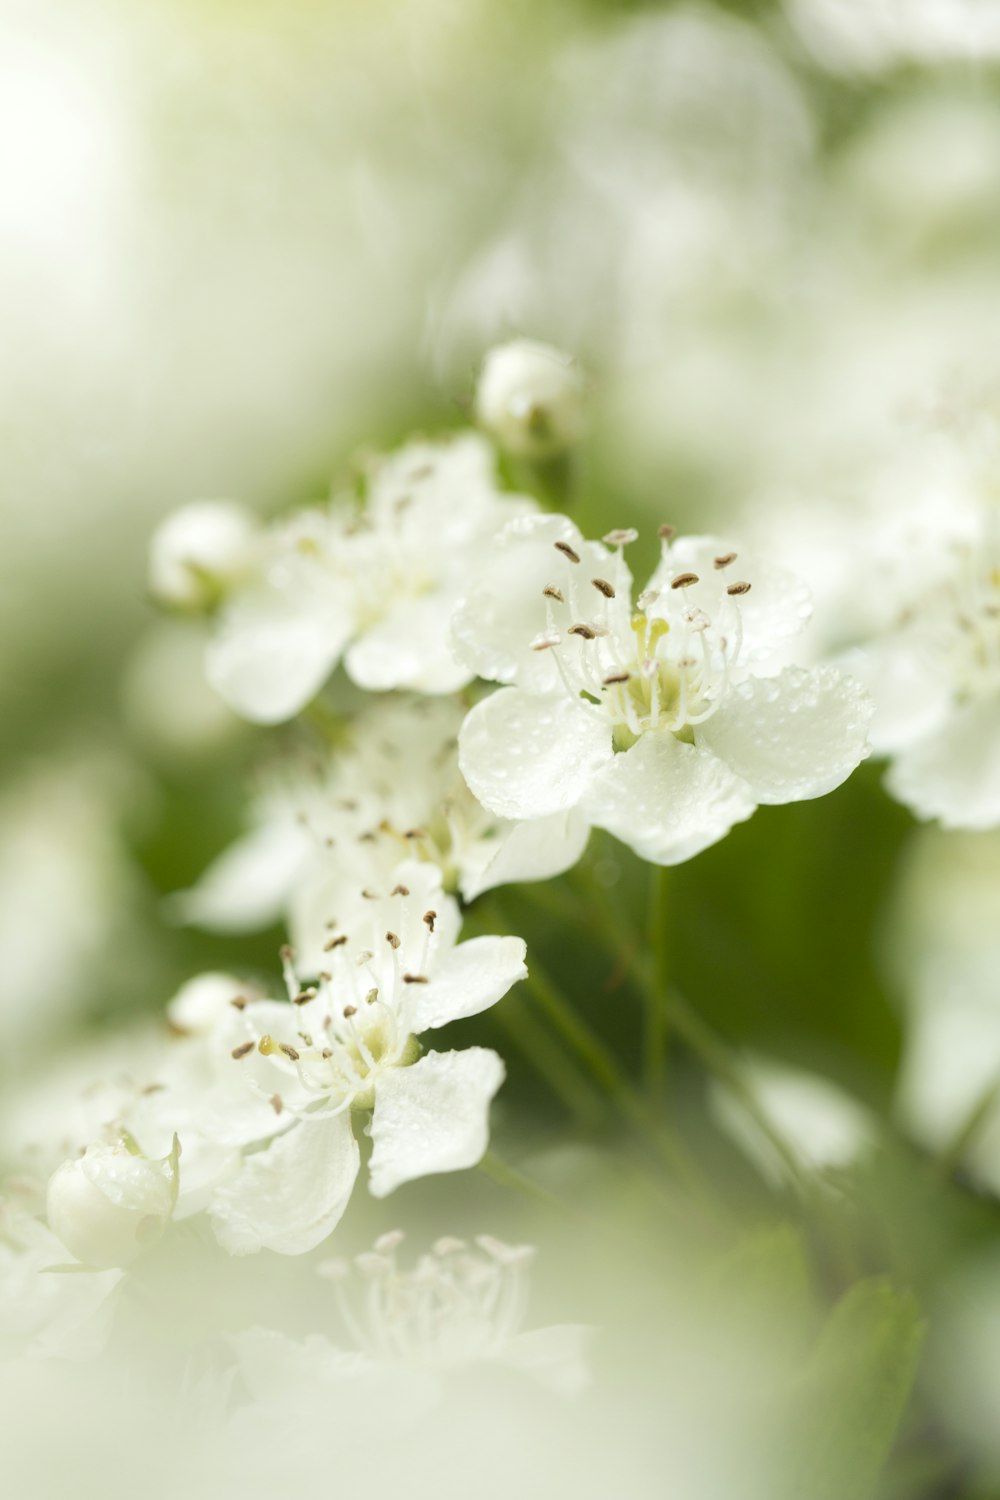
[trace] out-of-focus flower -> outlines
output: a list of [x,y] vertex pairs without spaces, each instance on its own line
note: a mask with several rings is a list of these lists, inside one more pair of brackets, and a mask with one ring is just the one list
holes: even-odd
[[455,946],[459,925],[457,906],[441,889],[439,874],[428,865],[400,866],[400,879],[391,893],[369,892],[364,919],[345,932],[332,923],[324,971],[303,984],[285,955],[289,1002],[251,1002],[237,1010],[239,1039],[232,1049],[233,1065],[247,1071],[247,1087],[271,1102],[276,1116],[289,1126],[264,1149],[247,1154],[235,1179],[220,1186],[210,1205],[217,1235],[224,1247],[239,1255],[265,1248],[296,1255],[314,1247],[331,1232],[346,1207],[361,1163],[351,1113],[371,1111],[370,1188],[380,1198],[411,1178],[473,1166],[488,1146],[488,1108],[505,1075],[502,1060],[488,1048],[421,1054],[420,1034],[489,1008],[525,975],[525,945],[518,937],[478,937]]
[[54,1269],[66,1261],[66,1247],[17,1193],[13,1191],[0,1196],[0,1359],[26,1351],[53,1357],[88,1359],[100,1352],[108,1334],[112,1310],[109,1298],[122,1277],[121,1269],[113,1268],[86,1274],[61,1274]]
[[256,801],[250,831],[221,854],[191,890],[172,897],[171,908],[182,920],[217,931],[247,931],[288,915],[299,963],[322,968],[323,923],[332,910],[345,922],[345,911],[357,909],[363,886],[384,884],[403,859],[420,858],[438,867],[446,889],[457,888],[466,901],[499,884],[547,878],[572,866],[583,851],[590,827],[575,809],[528,822],[511,822],[483,808],[470,792],[458,768],[457,739],[466,709],[453,698],[385,700],[366,708],[346,728],[334,751],[320,767],[286,765]]
[[491,349],[485,359],[476,390],[476,412],[479,422],[501,447],[509,452],[544,459],[574,445],[582,435],[584,383],[582,372],[571,357],[547,344],[528,339],[518,339]]
[[49,1228],[82,1264],[100,1269],[128,1266],[145,1247],[160,1237],[171,1215],[177,1199],[179,1144],[164,1161],[148,1160],[132,1142],[120,1141],[112,1145],[90,1145],[82,1157],[63,1164],[51,1177],[46,1194],[46,1212]]
[[158,527],[151,540],[149,560],[149,584],[153,595],[162,603],[180,608],[195,609],[205,608],[217,602],[251,562],[258,531],[254,519],[240,507],[225,501],[203,501],[188,505],[171,515]]
[[534,509],[534,501],[502,493],[495,484],[493,451],[479,435],[465,434],[446,442],[414,442],[370,467],[365,497],[339,497],[328,509],[306,512],[274,528],[262,538],[259,567],[227,597],[206,660],[210,680],[234,710],[255,721],[273,724],[293,716],[313,697],[342,656],[348,676],[371,692],[409,687],[426,693],[448,693],[466,684],[471,673],[455,661],[449,646],[447,624],[472,570],[495,533],[511,516]]
[[321,1262],[318,1273],[334,1283],[343,1321],[358,1350],[352,1357],[319,1335],[298,1343],[263,1329],[252,1329],[234,1339],[242,1377],[257,1402],[281,1401],[290,1394],[281,1373],[294,1359],[295,1386],[334,1401],[338,1383],[366,1385],[374,1378],[391,1379],[397,1370],[422,1376],[410,1414],[415,1423],[449,1376],[467,1377],[476,1366],[497,1364],[526,1376],[553,1393],[570,1397],[588,1384],[585,1348],[590,1330],[581,1325],[559,1325],[523,1331],[527,1302],[526,1271],[536,1253],[531,1246],[511,1246],[489,1235],[480,1235],[473,1246],[458,1238],[442,1238],[408,1270],[398,1266],[396,1253],[405,1236],[396,1230],[378,1238],[372,1250],[356,1256],[352,1265],[340,1260]]
[[[803,1170],[814,1172],[848,1167],[875,1140],[875,1117],[842,1089],[819,1075],[782,1065],[766,1058],[746,1058],[742,1075],[759,1108]],[[787,1181],[787,1165],[775,1145],[741,1100],[722,1083],[715,1082],[711,1092],[711,1109],[718,1123],[769,1181],[779,1186]]]
[[902,597],[898,616],[888,631],[850,657],[851,666],[869,685],[877,706],[872,725],[873,748],[892,757],[886,783],[890,791],[920,818],[939,820],[945,828],[983,830],[1000,824],[1000,515],[989,505],[981,507],[975,536],[943,544],[935,573]]
[[1000,16],[988,0],[889,0],[874,6],[866,0],[786,0],[786,8],[793,26],[821,63],[838,72],[876,73],[910,62],[930,64],[959,59],[990,59],[1000,55]]
[[833,668],[775,670],[775,658],[809,618],[808,594],[792,577],[762,561],[743,557],[713,536],[675,539],[664,527],[662,561],[634,607],[623,549],[635,532],[610,533],[603,543],[587,542],[567,518],[551,515],[512,522],[453,621],[457,651],[481,675],[508,684],[472,709],[460,734],[460,766],[482,804],[508,818],[536,818],[575,808],[655,863],[677,864],[715,842],[762,803],[783,803],[822,795],[840,784],[866,754],[870,702],[860,685]]

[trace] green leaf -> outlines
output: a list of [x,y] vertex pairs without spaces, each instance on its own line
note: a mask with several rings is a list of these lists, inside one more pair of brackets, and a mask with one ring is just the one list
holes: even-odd
[[924,1327],[916,1301],[881,1278],[857,1283],[833,1310],[802,1375],[793,1387],[782,1440],[784,1450],[774,1500],[872,1500],[901,1422],[916,1374]]

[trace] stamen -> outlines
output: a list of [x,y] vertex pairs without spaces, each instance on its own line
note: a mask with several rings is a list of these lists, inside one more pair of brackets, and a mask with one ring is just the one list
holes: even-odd
[[284,1107],[283,1101],[280,1094],[276,1093],[270,1097],[269,1101],[276,1115],[280,1116]]
[[684,572],[677,575],[671,582],[670,587],[675,590],[682,588],[687,588],[699,582],[699,577],[696,573],[690,572]]
[[306,1004],[315,998],[318,992],[315,987],[310,987],[303,990],[292,999],[292,1003],[298,1006]]
[[658,527],[658,537],[663,541],[667,542],[671,541],[676,534],[676,528],[668,524],[663,524]]
[[349,1019],[357,1013],[357,1007],[350,1004],[343,1008],[343,1012],[342,1013],[345,1019]]
[[332,951],[344,945],[349,941],[346,933],[333,937],[326,941],[323,946],[323,951],[328,952]]
[[733,596],[743,595],[749,592],[751,588],[750,582],[741,581],[728,586],[726,591],[728,595]]
[[296,1048],[289,1044],[282,1042],[279,1046],[279,1050],[287,1056],[291,1061],[299,1061],[300,1055]]
[[585,624],[575,624],[569,628],[568,634],[577,635],[587,640],[592,640],[596,638],[598,632],[590,626]]
[[387,931],[385,935],[386,940],[394,951],[400,947],[400,938],[393,932]]
[[561,552],[571,562],[577,564],[581,561],[580,557],[570,544],[562,540],[559,540],[554,543],[555,548]]
[[613,586],[606,580],[599,578],[593,578],[591,581],[592,585],[607,599],[612,599],[616,597],[616,592]]
[[402,977],[405,984],[427,984],[429,981],[427,976],[413,974],[406,971]]
[[240,1011],[246,1008],[248,1002],[244,996],[236,996],[228,1002],[234,1008]]
[[602,686],[611,686],[621,684],[629,681],[631,674],[627,671],[609,675],[609,676],[603,679]]
[[390,893],[391,896],[397,896],[408,897],[410,893],[409,888],[402,884],[397,884]]
[[714,558],[714,566],[717,570],[721,570],[729,566],[732,562],[736,560],[737,555],[736,551],[732,551]]
[[543,596],[557,601],[561,603],[565,602],[562,592],[554,585],[546,585],[543,591]]
[[427,926],[429,931],[433,933],[437,914],[434,910],[428,910],[423,917],[423,921]]
[[611,546],[623,546],[635,541],[639,533],[633,528],[617,528],[608,532],[602,539],[605,544]]
[[255,1044],[253,1039],[237,1046],[232,1049],[231,1055],[235,1060],[239,1060],[248,1054],[254,1048]]
[[535,651],[541,651],[553,648],[561,644],[561,637],[557,634],[545,634],[544,633],[535,637],[531,644],[531,649]]

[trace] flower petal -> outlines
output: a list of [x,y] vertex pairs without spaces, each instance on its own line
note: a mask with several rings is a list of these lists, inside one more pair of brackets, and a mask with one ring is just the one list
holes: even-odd
[[369,1131],[374,1144],[370,1165],[370,1186],[373,1196],[383,1197],[403,1183],[425,1175],[469,1168],[481,1159],[487,1147],[489,1105],[505,1077],[504,1063],[494,1051],[478,1047],[444,1053],[430,1052],[411,1067],[391,1069],[377,1083],[374,1115]]
[[945,828],[984,830],[1000,825],[1000,701],[993,696],[965,704],[953,712],[943,727],[901,753],[891,766],[885,781],[890,792],[922,819],[938,819]]
[[696,731],[698,742],[708,747],[748,784],[757,802],[779,804],[821,796],[841,784],[868,754],[867,731],[872,711],[871,701],[860,684],[833,668],[806,670],[789,667],[774,677],[750,679],[734,687],[715,714]]
[[[557,587],[567,600],[573,597],[574,574],[587,581],[594,572],[606,577],[609,566],[609,553],[601,544],[586,541],[572,521],[562,515],[532,515],[511,520],[491,545],[487,562],[474,578],[452,617],[451,628],[455,654],[477,676],[503,683],[516,683],[535,692],[544,692],[558,683],[558,671],[548,652],[533,651],[531,643],[546,626],[547,612],[543,590],[548,584]],[[618,563],[622,595],[632,581],[623,562]],[[557,542],[569,546],[582,561],[575,564],[556,548]]]
[[528,976],[525,964],[526,946],[521,938],[510,936],[482,936],[462,943],[450,953],[447,959],[426,985],[411,986],[412,996],[408,1016],[413,1032],[417,1034],[461,1018],[481,1013],[501,999],[514,984]]
[[290,1256],[310,1251],[330,1234],[344,1212],[360,1167],[360,1152],[352,1132],[349,1112],[319,1120],[303,1119],[297,1126],[277,1138],[264,1150],[246,1156],[236,1180],[216,1190],[210,1209],[215,1234],[221,1245],[232,1254],[249,1254],[265,1248]]
[[746,784],[709,751],[677,740],[671,733],[647,733],[629,750],[622,753],[596,778],[582,808],[593,824],[609,831],[645,859],[669,866],[689,859],[724,836],[734,824],[749,817],[757,805]]
[[459,734],[459,765],[470,788],[484,806],[504,817],[529,819],[567,810],[579,803],[597,772],[614,758],[610,730],[604,715],[595,707],[561,694],[537,698],[517,688],[502,688],[472,709]]
[[454,603],[453,594],[439,592],[429,597],[404,599],[384,617],[354,641],[346,654],[345,665],[348,674],[357,685],[373,692],[406,688],[433,694],[454,692],[467,684],[472,674],[468,667],[457,662],[450,643],[449,623]]
[[214,860],[191,889],[174,893],[167,901],[168,910],[178,921],[212,931],[237,933],[257,930],[278,920],[283,915],[298,877],[314,850],[316,844],[305,829],[291,818],[266,822],[235,841]]
[[509,883],[548,879],[573,867],[584,853],[591,827],[578,808],[544,817],[501,824],[494,838],[476,840],[467,850],[461,862],[461,892],[464,901],[469,902],[484,891]]
[[336,600],[334,580],[319,579],[294,562],[287,562],[277,576],[235,596],[223,616],[220,633],[209,646],[206,661],[208,679],[233,710],[256,723],[277,723],[292,717],[315,695],[336,663],[354,625],[345,602]]

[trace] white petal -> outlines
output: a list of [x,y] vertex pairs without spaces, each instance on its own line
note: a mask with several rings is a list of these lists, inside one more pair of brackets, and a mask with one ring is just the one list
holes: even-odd
[[733,774],[717,757],[703,748],[678,741],[671,733],[647,733],[629,750],[619,755],[595,780],[582,809],[594,825],[606,829],[646,859],[668,866],[689,859],[723,837],[735,823],[746,820],[757,805],[745,782]]
[[891,766],[885,782],[890,792],[923,819],[937,818],[945,828],[984,830],[1000,825],[1000,700],[996,696],[968,703],[956,710],[942,728],[901,753]]
[[472,675],[468,667],[457,662],[452,649],[449,626],[454,600],[449,593],[429,597],[405,599],[381,620],[357,638],[346,653],[345,668],[353,681],[371,692],[406,688],[433,694],[454,692],[467,684]]
[[913,744],[940,724],[951,708],[951,675],[948,662],[923,639],[891,638],[851,652],[839,658],[839,665],[867,688],[876,704],[870,732],[872,747],[876,754],[895,752]]
[[[811,592],[805,582],[795,574],[749,550],[731,545],[728,540],[711,536],[683,536],[676,539],[650,581],[649,589],[664,589],[667,603],[701,606],[715,619],[727,588],[738,582],[750,582],[750,591],[737,599],[742,631],[741,662],[757,666],[769,660],[804,629],[812,614]],[[700,582],[671,599],[668,585],[671,579],[681,572],[697,573]],[[735,560],[723,569],[715,568],[715,559],[736,552]]]
[[698,742],[707,746],[737,774],[745,779],[758,802],[778,804],[821,796],[841,784],[868,753],[867,732],[873,705],[861,685],[832,668],[805,670],[789,667],[773,678],[754,678],[735,686],[714,715],[696,731]]
[[410,986],[412,993],[407,1013],[414,1034],[484,1011],[502,998],[514,984],[528,976],[525,964],[526,945],[521,938],[510,936],[482,936],[462,943],[450,953],[441,968],[433,974],[428,984]]
[[[451,626],[455,654],[478,676],[502,683],[516,683],[538,693],[558,684],[558,672],[548,652],[532,651],[531,643],[546,625],[547,613],[543,589],[549,584],[557,586],[569,601],[574,586],[589,590],[592,575],[607,576],[610,555],[602,545],[585,541],[572,521],[561,515],[534,515],[510,521],[491,545],[487,559],[453,614]],[[582,560],[574,564],[556,549],[555,542],[567,543]],[[620,563],[621,593],[631,584],[627,569]]]
[[458,1052],[430,1052],[411,1067],[391,1069],[376,1084],[376,1103],[370,1131],[374,1146],[370,1164],[371,1194],[381,1198],[403,1183],[428,1174],[464,1169],[477,1164],[487,1149],[489,1105],[506,1075],[503,1062],[494,1051],[477,1047]]
[[249,1254],[264,1248],[293,1256],[311,1250],[329,1235],[344,1212],[359,1170],[360,1152],[352,1132],[349,1112],[314,1122],[305,1120],[272,1142],[265,1150],[246,1156],[237,1179],[218,1190],[212,1200],[211,1215],[217,1239],[230,1254]]
[[586,1355],[593,1338],[593,1329],[585,1325],[561,1324],[531,1330],[506,1341],[500,1355],[502,1362],[531,1377],[546,1389],[564,1396],[575,1395],[591,1383],[591,1375]]
[[461,864],[461,892],[467,903],[484,891],[515,882],[549,879],[573,867],[583,854],[589,837],[590,824],[577,808],[545,817],[502,824],[494,838],[476,840],[466,852]]
[[291,819],[267,822],[238,839],[209,866],[191,889],[173,894],[167,901],[168,910],[178,920],[213,932],[252,932],[276,921],[284,914],[296,881],[314,850],[314,841],[303,827]]
[[208,679],[233,710],[256,723],[277,723],[292,717],[316,694],[337,661],[354,625],[344,600],[337,600],[335,582],[317,580],[302,567],[288,562],[275,580],[264,582],[236,596],[223,614],[220,633],[208,648],[206,663]]
[[503,688],[483,700],[469,714],[459,735],[459,765],[470,788],[483,805],[502,816],[515,819],[539,817],[566,810],[580,802],[596,773],[613,758],[610,728],[602,712],[594,706],[576,702],[563,693],[538,698],[516,688]]

